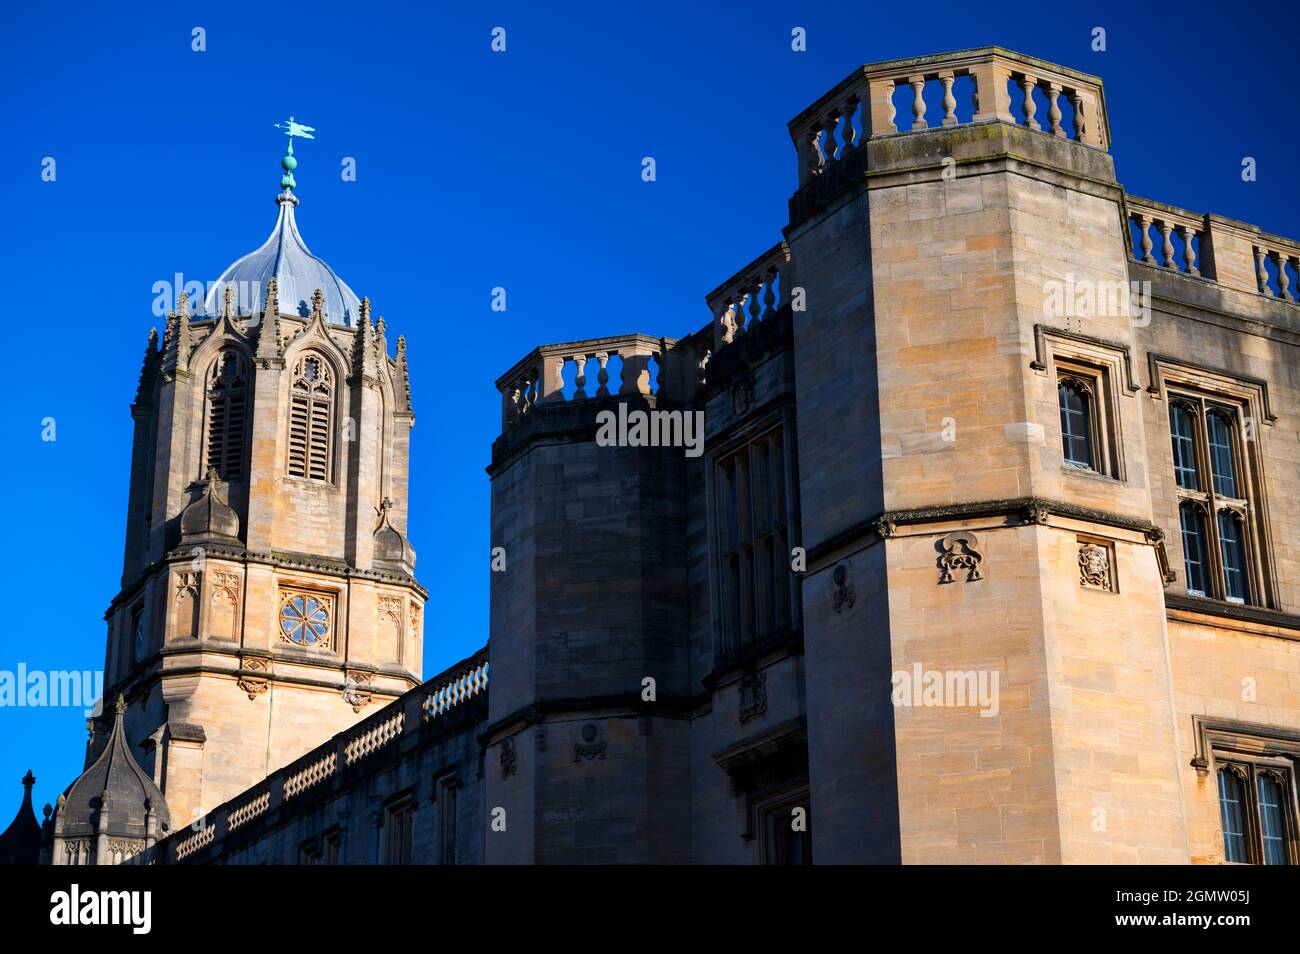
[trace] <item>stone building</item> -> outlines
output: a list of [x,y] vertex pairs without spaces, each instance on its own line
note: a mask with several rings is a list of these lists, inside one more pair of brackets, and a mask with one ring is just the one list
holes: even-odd
[[[491,638],[483,651],[421,685],[419,623],[423,600],[405,533],[406,449],[411,416],[403,343],[392,358],[365,305],[301,246],[287,189],[273,238],[222,278],[269,281],[272,245],[279,270],[257,313],[232,292],[214,317],[190,318],[182,301],[140,381],[123,592],[109,610],[108,686],[131,704],[117,724],[164,795],[176,830],[132,855],[136,863],[894,863],[1299,863],[1300,647],[1300,245],[1241,222],[1126,194],[1116,177],[1100,79],[996,47],[861,66],[789,122],[798,171],[781,240],[706,296],[712,319],[680,340],[639,334],[537,347],[499,378],[503,430],[491,448]],[[107,723],[93,737],[88,765],[110,737]]]

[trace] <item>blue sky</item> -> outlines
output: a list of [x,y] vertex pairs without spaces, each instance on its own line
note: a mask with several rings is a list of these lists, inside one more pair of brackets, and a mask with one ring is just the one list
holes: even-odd
[[[0,499],[6,510],[6,626],[0,633],[0,670],[97,669],[103,665],[104,613],[120,582],[131,431],[129,408],[152,315],[153,284],[179,273],[207,282],[265,238],[273,225],[283,137],[272,127],[291,113],[319,131],[298,149],[298,223],[307,242],[408,341],[417,420],[412,448],[411,537],[420,554],[416,574],[430,590],[424,671],[433,674],[482,645],[487,636],[489,449],[501,419],[494,379],[535,344],[631,332],[680,336],[709,321],[702,296],[779,239],[797,172],[785,122],[861,63],[997,43],[1104,78],[1118,178],[1131,192],[1201,212],[1214,211],[1296,236],[1296,107],[1280,67],[1294,63],[1295,15],[1283,5],[1249,14],[1212,4],[1003,6],[996,18],[974,3],[897,5],[747,3],[730,13],[671,3],[548,11],[537,5],[396,6],[378,3],[298,3],[279,13],[265,4],[29,4],[1,15],[0,53],[6,107],[0,111],[0,258],[11,313],[3,324],[12,354],[0,422]],[[18,803],[21,772],[35,769],[37,805],[50,800],[80,772],[86,734],[80,709],[0,709],[0,828]],[[808,52],[791,52],[790,30],[807,29]],[[507,288],[508,311],[490,310],[492,287]],[[506,28],[507,52],[490,51],[491,29]],[[658,181],[641,181],[642,157],[656,158]],[[1244,156],[1258,160],[1258,181],[1240,179]],[[357,181],[341,181],[342,157],[356,159]],[[43,418],[56,418],[57,441],[41,441]],[[207,51],[191,51],[193,27],[205,28]],[[57,180],[41,181],[43,158],[56,159]],[[1090,49],[1096,26],[1106,29],[1106,52]]]

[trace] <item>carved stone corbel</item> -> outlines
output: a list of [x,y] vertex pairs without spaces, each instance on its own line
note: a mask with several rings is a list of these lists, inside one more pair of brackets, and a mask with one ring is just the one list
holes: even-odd
[[239,688],[247,694],[250,701],[266,691],[269,687],[273,674],[272,663],[269,657],[254,655],[240,655],[240,669],[237,681]]
[[343,700],[353,708],[354,713],[358,712],[372,701],[373,693],[371,682],[373,674],[370,670],[355,668],[345,668],[345,678],[342,693]]
[[1030,524],[1041,525],[1047,525],[1051,514],[1050,509],[1046,503],[1039,501],[1032,501],[1025,508],[1025,522]]

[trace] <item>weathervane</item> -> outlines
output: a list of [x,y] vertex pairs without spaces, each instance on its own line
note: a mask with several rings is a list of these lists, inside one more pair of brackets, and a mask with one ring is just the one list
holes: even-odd
[[286,190],[291,191],[297,186],[292,172],[297,167],[297,161],[293,154],[292,140],[296,137],[308,139],[314,139],[315,128],[295,122],[294,117],[290,116],[287,122],[275,123],[275,128],[284,130],[289,139],[287,153],[282,159],[281,164],[285,172],[281,180],[281,187]]

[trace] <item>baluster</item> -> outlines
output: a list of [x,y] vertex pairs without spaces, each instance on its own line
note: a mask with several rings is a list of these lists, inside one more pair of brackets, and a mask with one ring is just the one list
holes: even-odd
[[1062,88],[1060,84],[1050,83],[1048,87],[1049,107],[1049,130],[1051,134],[1064,139],[1066,134],[1060,123],[1062,115],[1058,101]]
[[838,108],[832,108],[823,124],[825,129],[825,138],[823,150],[827,164],[836,161],[838,155],[839,145],[835,135],[840,119]]
[[1263,248],[1256,246],[1254,250],[1256,261],[1257,271],[1256,275],[1260,293],[1271,296],[1273,294],[1268,282],[1268,276],[1264,263],[1267,252]]
[[1142,214],[1136,216],[1140,227],[1142,260],[1146,264],[1155,265],[1156,261],[1152,253],[1152,243],[1149,231],[1153,223],[1152,217]]
[[920,74],[910,76],[908,80],[913,90],[913,102],[912,109],[914,116],[914,121],[912,125],[912,130],[921,130],[929,128],[924,118],[926,110],[926,105],[923,94],[925,83],[925,77]]
[[598,387],[596,397],[605,397],[609,396],[608,385],[608,374],[607,365],[609,357],[609,353],[601,351],[594,354],[599,364],[599,370],[597,376]]
[[858,97],[849,97],[840,111],[844,119],[844,126],[841,132],[841,137],[843,141],[843,147],[840,154],[842,158],[854,149],[858,143],[858,132],[853,123],[853,119],[859,104]]
[[1185,266],[1184,270],[1188,275],[1199,276],[1199,271],[1196,267],[1196,253],[1192,243],[1196,232],[1190,226],[1184,225],[1179,227],[1179,232],[1184,242],[1184,251],[1183,255]]
[[804,145],[801,151],[801,162],[808,179],[820,174],[825,164],[825,157],[821,149],[820,140],[821,126],[814,125],[806,135]]
[[1024,94],[1024,99],[1022,105],[1022,111],[1025,118],[1024,125],[1031,130],[1041,131],[1041,126],[1035,119],[1037,107],[1033,97],[1033,92],[1036,86],[1036,78],[1028,74],[1021,74],[1020,84]]
[[763,280],[764,296],[763,294],[764,315],[770,315],[775,311],[777,298],[774,289],[774,284],[777,272],[775,268],[771,268],[764,275]]
[[575,390],[573,396],[573,400],[579,400],[587,398],[585,390],[586,379],[585,372],[585,365],[588,359],[587,354],[579,354],[572,357],[576,365],[575,382]]
[[[1296,274],[1298,280],[1300,280],[1300,257],[1295,256],[1291,256],[1288,260]],[[1298,283],[1295,291],[1292,292],[1293,301],[1300,301],[1300,283]]]
[[1073,110],[1074,141],[1086,142],[1087,126],[1087,121],[1084,110],[1084,103],[1081,93],[1076,89],[1070,91],[1070,97]]
[[863,106],[863,115],[862,120],[864,137],[874,138],[898,132],[894,122],[896,113],[893,101],[895,84],[892,79],[870,81],[867,101]]
[[742,293],[738,299],[732,301],[732,313],[735,323],[735,337],[738,337],[745,332],[747,326],[746,303],[744,297],[742,288]]
[[943,88],[942,104],[944,113],[941,123],[943,127],[955,125],[959,122],[955,113],[956,101],[952,93],[955,77],[953,71],[943,71],[938,75]]
[[750,320],[750,326],[757,322],[763,314],[761,301],[759,293],[761,285],[759,281],[755,280],[750,286],[749,290],[746,296],[749,308]]
[[724,343],[729,343],[734,340],[736,332],[734,313],[729,303],[724,303],[717,317],[719,328],[719,340]]
[[1163,236],[1163,240],[1162,251],[1164,259],[1161,265],[1166,268],[1176,268],[1173,256],[1174,254],[1174,249],[1171,238],[1173,227],[1171,223],[1161,220],[1158,226]]
[[1291,300],[1291,296],[1289,292],[1290,279],[1286,271],[1287,258],[1278,252],[1271,252],[1270,257],[1276,266],[1278,279],[1279,293],[1279,297],[1285,300]]

